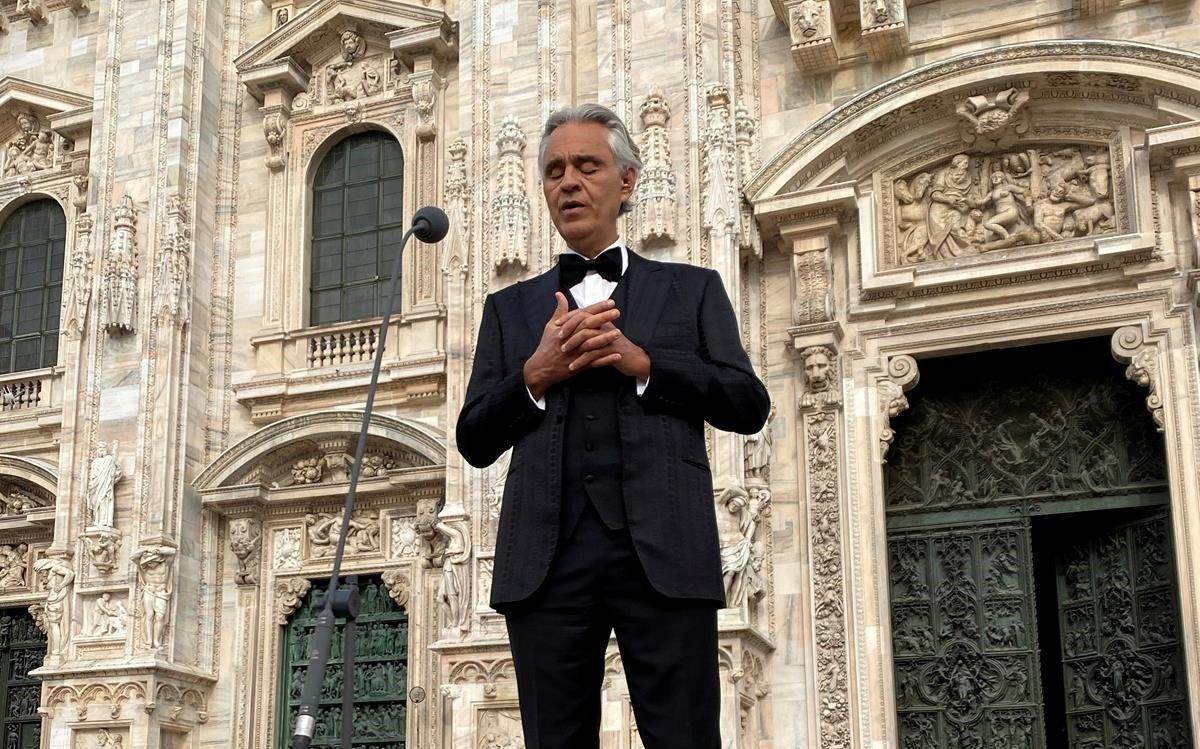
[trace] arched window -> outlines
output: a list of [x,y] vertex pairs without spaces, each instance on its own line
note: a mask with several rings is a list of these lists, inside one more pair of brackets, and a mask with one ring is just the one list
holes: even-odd
[[56,365],[57,360],[58,336],[66,227],[64,212],[52,199],[42,199],[21,206],[0,227],[0,374]]
[[371,131],[350,136],[336,145],[320,164],[314,180],[310,293],[310,325],[320,325],[381,315],[381,301],[403,231],[403,157],[399,143],[387,134]]

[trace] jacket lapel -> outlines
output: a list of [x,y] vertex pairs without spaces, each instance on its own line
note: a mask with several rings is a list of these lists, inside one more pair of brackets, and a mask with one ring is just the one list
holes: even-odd
[[652,337],[662,312],[670,290],[671,274],[666,272],[664,264],[646,259],[629,250],[627,301],[628,310],[623,310],[624,323],[622,330],[625,336],[637,345],[644,347]]
[[523,283],[521,289],[525,320],[531,337],[532,348],[536,348],[542,337],[544,326],[550,319],[556,306],[555,292],[559,290],[559,269],[557,263],[546,272]]

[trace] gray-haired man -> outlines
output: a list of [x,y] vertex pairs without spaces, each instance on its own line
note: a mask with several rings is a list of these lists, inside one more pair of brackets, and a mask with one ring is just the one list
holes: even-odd
[[767,392],[750,367],[722,281],[713,270],[647,260],[630,251],[617,234],[617,217],[629,207],[641,162],[625,127],[611,111],[594,104],[556,112],[545,125],[539,159],[547,207],[567,247],[554,269],[489,296],[485,304],[473,370],[456,434],[458,448],[471,465],[486,466],[513,447],[497,538],[491,605],[505,615],[514,659],[526,745],[530,749],[586,749],[599,746],[600,696],[607,640],[615,629],[639,731],[646,749],[717,749],[720,745],[717,616],[724,594],[710,474],[705,453],[703,424],[751,435],[763,427],[769,408]]

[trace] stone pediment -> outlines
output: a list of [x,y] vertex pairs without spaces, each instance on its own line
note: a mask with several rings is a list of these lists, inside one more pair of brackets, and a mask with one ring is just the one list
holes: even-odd
[[[384,0],[320,0],[268,35],[237,58],[236,65],[251,93],[260,98],[265,90],[279,86],[295,93],[311,91],[309,81],[316,82],[318,72],[339,67],[368,67],[366,94],[379,93],[371,88],[378,83],[381,89],[388,87],[383,79],[390,75],[394,64],[384,61],[378,63],[379,70],[366,62],[391,54],[399,65],[410,66],[412,53],[423,50],[442,58],[454,56],[457,26],[445,13],[414,4]],[[352,70],[357,84],[362,77],[360,70]],[[346,39],[346,31],[353,32],[359,39]]]
[[25,175],[59,166],[62,151],[70,150],[77,141],[86,137],[91,129],[91,97],[18,78],[6,77],[0,79],[0,143],[4,148],[4,176]]

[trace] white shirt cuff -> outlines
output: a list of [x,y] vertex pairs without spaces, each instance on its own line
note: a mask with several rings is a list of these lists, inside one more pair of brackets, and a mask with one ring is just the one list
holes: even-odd
[[531,392],[527,386],[527,392],[529,396],[536,406],[543,411],[546,410],[546,402],[544,396],[540,399],[534,398]]
[[637,396],[641,396],[645,391],[648,385],[649,378],[641,379],[643,378],[637,378],[636,385],[636,392]]

